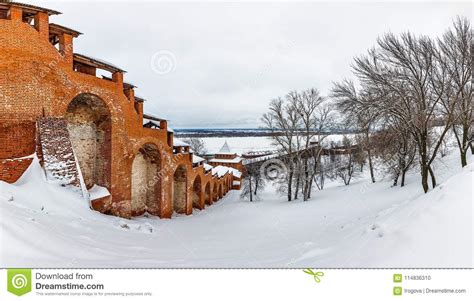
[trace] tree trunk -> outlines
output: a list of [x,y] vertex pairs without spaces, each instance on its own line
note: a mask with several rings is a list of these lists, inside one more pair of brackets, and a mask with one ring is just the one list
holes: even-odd
[[318,168],[321,168],[320,154],[319,150],[318,152],[313,152],[312,156],[314,161],[312,171],[310,175],[310,181],[308,198],[311,198],[312,192],[312,187],[315,182],[315,176],[318,172]]
[[400,174],[399,170],[395,175],[394,178],[393,186],[397,186],[398,185],[398,181]]
[[370,149],[367,150],[368,155],[369,167],[371,178],[372,183],[375,183],[376,182],[375,179],[373,165]]
[[323,167],[321,163],[321,161],[319,164],[320,168],[319,173],[320,171],[320,186],[321,186],[320,190],[323,190],[324,188],[324,179],[325,181],[324,175],[325,177]]
[[425,166],[421,166],[422,185],[424,192],[427,193],[429,189],[428,182],[428,168]]
[[466,150],[462,149],[464,150],[460,150],[461,162],[462,167],[465,167],[467,164],[467,148]]
[[369,164],[369,168],[371,177],[372,183],[375,183],[375,177],[374,175],[373,164],[371,155],[369,135],[368,129],[366,133],[366,134],[367,152]]
[[[460,137],[460,135],[456,129],[456,125],[453,125],[452,127],[454,135],[456,139],[460,153],[462,167],[466,166],[467,164],[467,151],[468,135],[468,127],[464,125],[463,126],[462,133],[462,137]],[[471,150],[472,152],[472,147]]]
[[296,178],[296,186],[295,190],[294,199],[297,200],[298,198],[298,194],[300,187],[300,178],[301,178],[297,173]]
[[253,202],[253,198],[252,187],[252,178],[250,174],[249,177],[249,186],[250,192],[249,190],[250,194],[249,192],[250,199],[250,202]]
[[303,190],[303,201],[307,201],[308,197],[309,179],[308,180],[309,175],[308,168],[308,161],[307,154],[305,154],[305,158],[303,163],[304,165],[304,170],[303,175],[304,173],[304,178],[303,185],[304,183]]
[[257,195],[257,191],[259,186],[259,182],[260,180],[258,176],[256,176],[255,179],[255,188],[254,193],[255,197]]
[[426,129],[425,128],[422,134],[419,138],[419,144],[420,164],[422,179],[422,184],[424,192],[427,193],[429,189],[428,180],[429,172],[428,168],[429,169],[427,153],[427,140],[428,134]]
[[402,173],[401,182],[400,187],[404,187],[405,185],[405,175],[407,170],[403,170]]
[[289,202],[292,201],[292,188],[293,174],[293,170],[290,170],[288,178],[288,190],[287,197]]
[[474,143],[472,142],[470,142],[471,155],[472,153],[474,156]]
[[314,175],[312,173],[309,180],[310,181],[309,184],[308,195],[308,199],[312,198],[311,197],[311,194],[313,182]]
[[432,188],[435,188],[436,186],[436,179],[433,171],[431,167],[432,166],[428,166],[428,170],[431,177],[432,183]]

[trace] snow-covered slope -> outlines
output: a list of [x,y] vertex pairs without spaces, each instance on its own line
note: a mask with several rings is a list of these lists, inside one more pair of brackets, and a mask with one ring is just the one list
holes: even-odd
[[363,178],[348,186],[334,185],[322,191],[315,191],[311,200],[306,202],[296,201],[289,203],[270,186],[262,193],[260,201],[251,203],[239,199],[239,192],[233,190],[224,199],[202,211],[197,211],[191,216],[175,216],[170,220],[163,220],[153,217],[143,217],[127,220],[105,215],[92,211],[78,193],[45,181],[43,172],[36,160],[17,184],[10,185],[0,181],[0,265],[4,267],[279,267],[473,267],[473,218],[472,195],[474,163],[460,170],[457,151],[453,153],[438,163],[436,170],[441,185],[427,194],[423,194],[417,173],[409,175],[406,188],[391,187],[388,180],[372,184]]

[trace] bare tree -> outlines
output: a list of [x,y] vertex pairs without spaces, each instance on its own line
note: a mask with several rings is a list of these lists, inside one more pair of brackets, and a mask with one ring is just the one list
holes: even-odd
[[342,153],[336,155],[336,161],[334,167],[334,172],[333,177],[342,180],[345,185],[349,185],[353,177],[354,177],[359,173],[356,167],[356,163],[355,158],[357,150],[353,144],[352,140],[344,135],[342,143],[343,148],[341,149]]
[[240,196],[242,198],[249,199],[251,203],[255,200],[258,200],[258,191],[264,188],[265,184],[265,181],[260,171],[261,164],[252,163],[254,164],[248,164],[245,168],[242,188]]
[[[360,172],[363,172],[364,167],[367,162],[368,157],[368,153],[363,151],[360,151],[355,153],[354,157],[355,163],[359,166],[360,170]],[[367,137],[366,137],[365,133],[361,134],[355,134],[354,140],[355,144],[359,146],[361,148],[365,148],[366,146],[365,142],[366,142]],[[369,153],[372,155],[372,152]],[[372,181],[373,183],[373,178]]]
[[[386,115],[388,120],[394,120],[398,123],[409,125],[407,128],[412,136],[417,146],[423,188],[426,193],[429,188],[427,179],[431,176],[432,187],[436,187],[436,180],[432,166],[445,135],[452,126],[455,118],[451,114],[454,102],[452,98],[452,91],[446,87],[448,78],[446,71],[437,58],[437,52],[435,44],[430,38],[423,36],[417,38],[408,32],[398,37],[392,34],[387,34],[378,39],[378,48],[370,50],[368,55],[356,58],[354,66],[354,70],[364,88],[372,94],[367,106],[374,110]],[[443,125],[438,130],[432,127],[438,119],[443,119]]]
[[311,190],[311,186],[313,178],[314,170],[313,166],[317,163],[317,158],[314,157],[314,146],[310,145],[316,136],[321,136],[325,124],[323,118],[328,115],[322,116],[317,113],[324,112],[319,110],[322,106],[324,99],[320,94],[318,90],[314,88],[301,92],[295,103],[295,109],[300,119],[301,137],[302,135],[303,140],[300,152],[301,156],[300,160],[302,168],[303,184],[303,200],[305,201],[309,199]]
[[372,128],[376,121],[378,116],[376,111],[366,104],[371,101],[372,93],[369,91],[362,90],[358,92],[355,87],[353,81],[345,80],[340,83],[335,83],[330,95],[336,100],[338,108],[343,115],[345,120],[346,126],[351,127],[362,133],[363,139],[359,140],[359,144],[366,152],[369,165],[369,169],[372,183],[375,183],[375,179],[372,154],[372,148],[370,139],[370,135]]
[[314,174],[313,178],[313,182],[316,186],[318,190],[323,190],[324,188],[327,171],[327,167],[331,164],[328,163],[329,159],[325,156],[320,155],[318,159],[318,165]]
[[200,138],[196,137],[192,137],[188,138],[182,139],[184,140],[182,141],[190,145],[191,149],[198,155],[203,155],[207,153],[207,151],[204,140]]
[[415,143],[405,127],[401,125],[397,127],[392,126],[378,132],[372,140],[376,140],[374,149],[377,151],[377,155],[381,158],[384,166],[393,179],[393,186],[397,186],[400,179],[400,185],[402,188],[405,184],[405,177],[408,170],[412,167],[416,157],[416,147]]
[[453,27],[446,31],[441,39],[438,39],[439,49],[438,58],[442,65],[449,75],[448,86],[453,92],[451,96],[454,98],[454,104],[452,115],[457,117],[452,127],[458,146],[460,153],[462,167],[467,166],[467,158],[466,156],[469,146],[474,154],[474,149],[472,146],[472,138],[473,109],[472,86],[472,34],[470,22],[467,18],[462,18],[458,17],[453,23]]
[[285,191],[288,196],[288,201],[298,198],[300,192],[302,192],[304,202],[311,197],[311,191],[315,173],[316,174],[320,155],[322,150],[319,146],[327,135],[326,132],[332,122],[331,107],[324,104],[324,99],[320,94],[318,90],[313,88],[300,92],[293,91],[287,94],[284,99],[279,98],[270,103],[269,113],[265,114],[262,119],[268,129],[274,133],[272,139],[279,150],[281,155],[280,158],[286,163],[288,170],[287,178],[285,183],[280,183],[280,191]]
[[295,185],[294,194],[294,200],[298,200],[300,190],[302,190],[301,187],[301,183],[304,182],[304,171],[301,158],[301,154],[299,151],[298,153],[295,160],[294,167],[294,187]]
[[316,115],[315,120],[315,124],[314,128],[316,135],[312,139],[313,145],[309,148],[310,162],[310,166],[312,166],[309,177],[310,177],[308,193],[308,199],[311,198],[311,195],[313,184],[317,177],[319,178],[321,190],[324,186],[324,178],[322,162],[321,158],[323,154],[325,141],[329,133],[333,128],[335,124],[335,121],[333,113],[333,106],[325,103],[325,104],[318,106]]
[[263,115],[262,120],[268,130],[272,131],[272,137],[274,145],[277,147],[282,156],[286,158],[286,162],[288,169],[288,173],[286,181],[286,186],[287,200],[292,202],[292,185],[293,181],[295,157],[297,153],[298,127],[299,117],[294,104],[298,96],[296,92],[290,92],[284,100],[280,98],[271,101],[269,108],[269,112]]

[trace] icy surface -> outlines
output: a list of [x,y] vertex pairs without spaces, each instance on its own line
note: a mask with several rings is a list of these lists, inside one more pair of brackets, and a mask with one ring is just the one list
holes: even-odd
[[145,216],[129,220],[103,215],[89,209],[89,205],[81,196],[65,187],[45,181],[44,174],[36,159],[23,177],[14,186],[0,181],[0,261],[4,267],[249,267],[473,267],[472,193],[474,164],[469,156],[470,164],[461,170],[457,151],[453,150],[451,154],[436,163],[435,169],[440,185],[426,194],[422,192],[418,172],[414,171],[408,175],[406,188],[391,187],[389,179],[383,180],[378,174],[378,182],[372,185],[366,176],[347,186],[330,182],[323,191],[314,191],[312,199],[306,202],[299,200],[289,203],[270,185],[261,193],[260,200],[252,203],[239,198],[239,191],[233,191],[216,203],[190,216],[176,215],[171,220]]

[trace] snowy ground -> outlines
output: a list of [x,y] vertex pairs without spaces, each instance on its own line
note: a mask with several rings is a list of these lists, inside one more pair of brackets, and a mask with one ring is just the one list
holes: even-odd
[[233,191],[217,203],[190,216],[176,216],[169,220],[143,217],[127,220],[105,215],[92,211],[76,192],[44,181],[44,174],[36,161],[18,183],[12,186],[0,181],[0,267],[310,267],[473,267],[473,218],[472,195],[474,164],[470,156],[470,164],[461,171],[457,151],[453,150],[451,154],[438,163],[435,170],[438,175],[440,186],[427,194],[423,194],[417,173],[410,174],[405,188],[391,187],[388,179],[371,185],[364,177],[348,187],[334,184],[323,191],[315,191],[312,201],[296,201],[289,203],[270,186],[262,194],[261,201],[251,203],[239,199],[239,192]]

